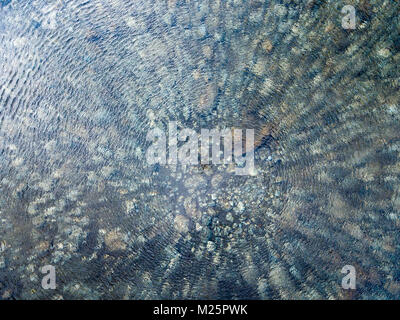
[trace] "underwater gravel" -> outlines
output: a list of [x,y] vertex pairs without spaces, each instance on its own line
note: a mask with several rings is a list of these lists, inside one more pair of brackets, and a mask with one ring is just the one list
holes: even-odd
[[[399,3],[389,0],[263,1],[255,0],[81,1],[0,1],[0,299],[400,299],[399,249],[400,205],[400,136],[399,89],[400,84]],[[255,151],[256,172],[248,176],[236,176],[231,165],[166,166],[150,165],[146,163],[147,131],[157,127],[167,131],[169,121],[176,121],[179,128],[254,128],[259,146]],[[341,289],[341,268],[352,264],[357,270],[357,290],[349,291]],[[41,268],[46,265],[56,266],[56,290],[43,290]],[[343,30],[341,9],[351,3],[356,9],[356,30]]]

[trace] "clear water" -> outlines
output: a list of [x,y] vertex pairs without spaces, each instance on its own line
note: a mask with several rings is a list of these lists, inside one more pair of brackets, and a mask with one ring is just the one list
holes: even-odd
[[[0,121],[0,296],[5,299],[200,299],[319,299],[391,299],[400,297],[400,277],[398,269],[400,212],[399,171],[399,5],[394,1],[358,1],[356,8],[356,30],[344,30],[341,24],[343,1],[214,1],[129,1],[125,0],[15,1],[0,1]],[[236,176],[229,165],[166,166],[150,165],[146,162],[147,132],[156,127],[166,130],[170,121],[176,121],[179,128],[231,128],[254,129],[258,147],[255,152],[256,175]],[[346,264],[356,267],[357,290],[343,290],[341,270]],[[57,289],[42,289],[42,266],[55,266]]]

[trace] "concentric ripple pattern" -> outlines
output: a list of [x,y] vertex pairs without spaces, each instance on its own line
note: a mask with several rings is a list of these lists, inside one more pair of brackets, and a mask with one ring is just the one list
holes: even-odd
[[[153,1],[138,0],[0,1],[0,298],[7,299],[366,299],[400,298],[399,248],[400,206],[400,131],[399,92],[400,40],[399,3],[391,0],[328,1],[250,0],[167,0]],[[151,165],[146,161],[147,133],[156,127],[168,132],[169,122],[177,122],[178,131],[188,127],[199,133],[202,128],[238,128],[255,130],[255,171],[249,176],[235,175],[233,165]],[[42,266],[55,266],[58,284],[54,291],[41,288]],[[357,290],[343,290],[341,269],[350,264],[357,270]],[[356,29],[343,29],[341,8],[349,4],[356,8]]]

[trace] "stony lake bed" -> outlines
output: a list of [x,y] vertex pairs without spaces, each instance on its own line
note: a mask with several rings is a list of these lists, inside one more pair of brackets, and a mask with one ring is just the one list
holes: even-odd
[[[123,0],[19,1],[1,0],[0,13],[0,299],[400,299],[400,157],[400,20],[400,3],[390,0],[308,0],[300,1],[278,0],[203,0],[133,1]],[[233,164],[161,165],[146,162],[147,133],[156,127],[167,132],[171,120],[181,129],[243,128],[255,130],[254,171],[247,175],[236,175]],[[356,290],[342,289],[342,267],[351,265],[356,271]],[[50,265],[56,269],[56,289],[42,288],[42,267]],[[355,9],[355,28],[344,28],[342,8],[348,4]]]

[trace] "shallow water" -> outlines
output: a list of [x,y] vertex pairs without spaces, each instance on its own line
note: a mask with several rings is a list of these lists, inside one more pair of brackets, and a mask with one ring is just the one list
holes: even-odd
[[[399,5],[394,1],[353,1],[357,17],[355,30],[345,30],[341,25],[343,1],[217,1],[80,1],[0,1],[0,241],[0,297],[7,299],[200,299],[319,299],[400,299],[399,248],[400,204],[399,181],[399,128]],[[166,130],[170,121],[176,121],[179,129],[226,128],[256,129],[255,172],[247,176],[236,176],[230,165],[161,166],[146,162],[147,132],[156,127]],[[357,290],[343,290],[341,270],[346,264],[356,267]],[[43,290],[41,267],[52,264],[56,270],[56,290]]]

